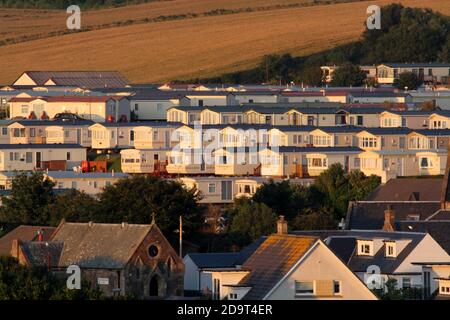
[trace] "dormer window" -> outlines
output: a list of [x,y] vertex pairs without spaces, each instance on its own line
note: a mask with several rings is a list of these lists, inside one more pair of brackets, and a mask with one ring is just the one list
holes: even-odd
[[442,295],[450,296],[450,279],[438,279],[439,290],[439,294]]
[[369,240],[358,240],[358,255],[372,256],[373,254],[373,242]]
[[388,257],[396,257],[396,246],[395,242],[386,242],[385,247],[385,256]]

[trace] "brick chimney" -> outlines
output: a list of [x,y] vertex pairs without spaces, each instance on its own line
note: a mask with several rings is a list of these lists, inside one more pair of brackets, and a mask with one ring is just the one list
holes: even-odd
[[277,234],[288,234],[288,228],[287,221],[285,220],[283,215],[280,215],[278,220],[277,223]]
[[383,230],[386,231],[395,231],[394,224],[395,226],[395,213],[391,205],[388,205],[386,210],[384,212],[384,221]]
[[43,230],[38,230],[37,233],[37,240],[38,242],[42,242],[43,240]]

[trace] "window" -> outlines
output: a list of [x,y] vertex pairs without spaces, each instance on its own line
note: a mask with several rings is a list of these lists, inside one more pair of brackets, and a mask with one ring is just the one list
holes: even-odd
[[208,193],[212,194],[216,192],[216,184],[214,183],[209,183],[208,188]]
[[62,182],[58,182],[57,185],[58,190],[59,189],[63,189],[64,187],[64,183]]
[[154,130],[156,131],[153,131],[153,141],[157,141],[158,139],[158,131]]
[[373,245],[372,241],[368,240],[358,240],[358,255],[366,255],[366,256],[370,255],[371,257],[373,250]]
[[376,148],[377,146],[377,138],[367,137],[363,137],[361,140],[361,147],[366,148]]
[[134,105],[134,110],[137,111],[139,110],[139,105],[140,104],[136,103]]
[[357,116],[357,125],[362,126],[363,124],[363,116]]
[[324,158],[311,158],[309,159],[308,160],[308,166],[310,167],[314,167],[323,168],[327,167],[327,160]]
[[409,277],[403,277],[402,280],[402,288],[405,289],[411,288],[411,278]]
[[333,293],[336,295],[340,295],[341,293],[341,281],[337,280],[334,280],[333,283]]
[[426,157],[422,157],[421,159],[420,157],[420,168],[432,168],[433,166],[431,159],[430,159]]
[[35,128],[30,128],[30,137],[35,137],[36,136],[36,132]]
[[7,127],[3,127],[2,130],[2,135],[5,136],[8,134],[8,128]]
[[69,161],[71,160],[71,152],[67,152],[66,155],[66,160]]
[[26,152],[26,163],[32,163],[32,152]]
[[314,285],[313,281],[295,281],[295,294],[298,295],[313,295],[314,293]]
[[395,243],[392,243],[388,242],[384,245],[386,246],[385,256],[388,257],[396,257],[396,250]]
[[96,188],[98,187],[97,181],[94,181],[93,183],[93,187]]
[[202,100],[198,100],[198,106],[202,107],[203,105],[204,107],[204,101]]
[[157,246],[155,245],[150,245],[148,249],[148,252],[149,256],[153,258],[157,256],[159,252],[159,250]]
[[64,136],[65,138],[69,138],[70,133],[69,130],[64,130]]
[[157,103],[156,107],[156,111],[159,112],[161,112],[163,109],[163,104],[161,103]]
[[72,181],[71,186],[72,189],[77,189],[77,182],[76,181]]
[[21,108],[21,113],[24,114],[28,114],[28,105],[22,105]]
[[230,293],[229,295],[229,299],[232,300],[237,300],[237,294],[235,293]]

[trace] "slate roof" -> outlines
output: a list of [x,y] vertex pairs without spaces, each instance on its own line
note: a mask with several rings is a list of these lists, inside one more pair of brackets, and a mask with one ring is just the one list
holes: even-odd
[[370,133],[374,135],[404,135],[408,134],[414,130],[404,127],[376,127],[378,128],[372,127],[374,128],[362,128],[361,132],[362,131],[365,131]]
[[123,75],[118,72],[112,71],[26,71],[25,73],[38,85],[44,85],[50,78],[56,85],[63,86],[75,86],[91,88],[110,87],[125,87],[129,82]]
[[415,130],[412,131],[426,136],[450,136],[450,129],[417,129]]
[[122,269],[127,263],[144,238],[155,225],[123,224],[85,223],[71,223],[65,222],[60,225],[51,239],[51,241],[64,241],[64,246],[59,263],[59,267],[65,267],[75,263],[82,268],[91,268]]
[[[322,231],[295,231],[292,233],[302,235],[317,236],[326,241],[330,249],[354,272],[365,272],[370,265],[376,265],[380,267],[381,273],[388,274],[393,274],[398,267],[422,240],[426,235],[426,233],[412,232],[393,232],[378,230],[374,231],[368,230],[333,230],[329,231],[326,230]],[[383,244],[373,256],[360,256],[356,255],[356,239],[377,239],[386,240],[408,240],[409,242],[395,258],[385,257],[385,247]]]
[[265,240],[247,260],[242,266],[242,270],[248,270],[251,272],[240,281],[239,285],[251,287],[250,291],[245,295],[244,299],[249,300],[261,300],[292,268],[296,264],[318,239],[314,237],[275,234],[268,236]]
[[198,268],[202,269],[205,268],[231,268],[235,266],[235,263],[239,256],[239,253],[190,253],[187,255],[191,258]]
[[34,266],[43,266],[58,267],[59,263],[64,244],[62,241],[39,242],[35,241],[36,242],[22,242],[20,245],[29,263]]
[[9,255],[12,247],[12,241],[16,239],[23,241],[35,241],[37,237],[37,233],[39,230],[43,231],[43,240],[46,241],[48,240],[56,228],[52,227],[42,226],[35,226],[21,225],[11,231],[2,237],[0,239],[0,255]]
[[378,186],[366,199],[368,201],[440,201],[440,191],[442,184],[442,179],[432,178],[425,178],[421,179],[413,178],[403,178],[399,179],[390,179],[386,184]]
[[432,220],[430,221],[401,221],[397,222],[395,226],[397,230],[403,231],[414,232],[422,232],[429,233],[434,240],[450,255],[450,220]]
[[[424,220],[439,210],[441,205],[439,201],[356,201],[351,203],[350,202],[346,220],[346,229],[374,230],[378,230],[382,229],[384,222],[384,212],[389,204],[391,205],[395,215],[395,221],[401,221],[408,220],[408,215],[418,215],[420,220]],[[440,194],[440,188],[438,193]]]

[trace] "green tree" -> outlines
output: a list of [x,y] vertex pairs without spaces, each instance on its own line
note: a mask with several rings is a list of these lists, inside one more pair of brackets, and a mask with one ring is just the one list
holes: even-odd
[[62,219],[71,222],[87,222],[95,219],[99,204],[96,198],[83,192],[73,189],[68,192],[56,196],[54,202],[49,205],[50,219],[50,225],[58,225]]
[[198,229],[202,224],[201,208],[198,204],[199,197],[195,189],[187,190],[179,183],[175,181],[161,179],[156,177],[144,176],[134,176],[129,178],[119,180],[116,184],[106,187],[104,191],[99,194],[98,210],[96,210],[92,220],[97,222],[114,223],[126,222],[130,223],[147,224],[151,222],[153,212],[155,213],[156,221],[158,225],[163,232],[171,233],[178,228],[179,222],[179,216],[183,215],[183,228],[186,233]]
[[0,209],[0,222],[12,225],[24,224],[33,225],[47,225],[49,222],[49,205],[53,202],[55,198],[53,190],[54,183],[43,175],[41,172],[35,172],[31,173],[18,173],[12,180],[11,196],[2,198],[3,205]]
[[419,79],[415,73],[409,72],[404,72],[400,74],[398,78],[394,80],[394,86],[397,88],[402,90],[406,88],[409,90],[414,90],[418,88],[423,82]]
[[101,299],[104,295],[97,289],[91,289],[90,285],[87,281],[82,281],[82,285],[80,290],[68,290],[64,279],[59,279],[51,273],[44,267],[27,267],[19,264],[16,258],[0,256],[0,300],[74,300]]
[[268,207],[272,209],[277,215],[284,215],[288,219],[293,218],[297,213],[293,197],[294,193],[289,181],[285,180],[280,182],[275,182],[271,179],[258,188],[253,197],[253,201],[264,204]]
[[264,204],[255,202],[247,198],[242,198],[236,200],[233,208],[226,213],[230,220],[229,227],[229,232],[235,243],[242,246],[247,244],[259,238],[259,237],[273,233],[275,229],[277,219],[277,215],[268,207]]
[[331,216],[331,215],[325,212],[308,209],[304,212],[296,216],[292,223],[292,228],[295,230],[333,230],[337,228],[337,223]]
[[381,178],[375,175],[371,175],[367,177],[364,173],[359,170],[353,170],[347,175],[348,180],[349,188],[348,186],[349,192],[349,201],[361,200],[365,199],[372,191],[379,186],[381,182]]
[[303,83],[303,85],[308,86],[318,86],[322,85],[323,81],[323,75],[322,71],[319,66],[308,66],[310,67],[306,67],[299,71],[299,73],[294,79],[297,84],[299,84]]
[[366,74],[356,65],[349,63],[344,63],[338,68],[333,72],[332,78],[331,85],[344,87],[351,86],[361,86],[366,78]]

